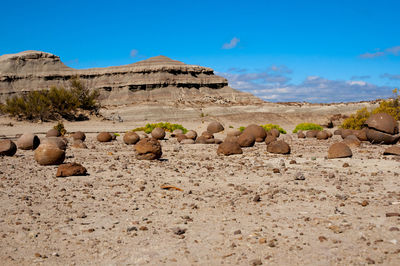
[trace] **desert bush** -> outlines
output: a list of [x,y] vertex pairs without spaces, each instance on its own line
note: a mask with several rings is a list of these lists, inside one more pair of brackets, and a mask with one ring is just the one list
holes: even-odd
[[359,109],[355,114],[349,115],[351,116],[344,120],[340,127],[346,129],[361,129],[363,126],[365,122],[369,117],[371,113],[368,111],[366,107],[365,107],[361,109]]
[[100,106],[97,102],[97,99],[99,95],[97,91],[90,91],[82,85],[80,81],[75,78],[71,82],[71,89],[66,89],[62,87],[52,87],[48,90],[32,91],[20,96],[14,96],[6,100],[6,102],[2,107],[2,112],[10,114],[12,116],[29,120],[35,120],[39,119],[43,121],[50,120],[56,120],[62,118],[70,120],[77,119],[76,114],[79,109],[87,110],[97,112]]
[[272,124],[267,124],[263,125],[260,125],[267,131],[269,131],[274,128],[279,130],[280,133],[284,134],[288,133],[285,130],[278,125]]
[[243,132],[246,127],[242,126],[240,126],[239,129],[240,132]]
[[313,130],[323,130],[323,127],[317,124],[313,123],[301,123],[297,125],[293,131],[293,133],[297,133],[300,130],[304,131]]
[[152,132],[154,128],[159,127],[164,129],[165,131],[172,132],[177,129],[181,129],[182,130],[184,134],[186,134],[188,130],[181,125],[179,124],[172,124],[168,122],[162,122],[158,123],[151,123],[146,124],[146,126],[133,129],[132,131],[143,131],[148,134]]
[[53,128],[57,130],[61,135],[62,136],[64,136],[67,132],[64,126],[63,122],[59,121]]

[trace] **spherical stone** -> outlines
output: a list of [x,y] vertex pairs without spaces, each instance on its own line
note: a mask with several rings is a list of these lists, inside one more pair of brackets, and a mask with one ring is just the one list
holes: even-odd
[[227,136],[224,140],[224,142],[238,142],[238,136],[228,135]]
[[325,140],[329,138],[329,136],[327,132],[325,131],[319,131],[316,136],[317,139],[320,140]]
[[0,143],[0,156],[12,156],[16,153],[17,149],[17,147],[15,143],[13,141],[9,140],[1,140]]
[[34,155],[34,159],[41,165],[56,165],[60,164],[64,161],[65,157],[65,151],[58,148],[56,144],[52,143],[44,143],[46,144],[42,144],[35,150]]
[[342,139],[344,139],[348,136],[350,135],[354,135],[353,130],[351,129],[342,129],[341,131],[341,135]]
[[207,128],[207,131],[212,134],[220,132],[224,130],[224,128],[222,124],[216,121],[214,121],[210,123]]
[[72,144],[72,148],[76,148],[87,149],[87,145],[81,140],[77,139],[78,140],[74,140]]
[[137,143],[140,139],[139,135],[135,132],[131,131],[129,131],[125,133],[123,139],[124,143],[128,145],[133,145]]
[[265,140],[266,136],[267,135],[265,130],[263,127],[253,124],[248,126],[247,126],[242,133],[243,134],[252,134],[255,138],[256,142],[262,142]]
[[159,127],[157,127],[153,129],[151,133],[152,137],[158,140],[160,140],[164,139],[166,134],[164,129]]
[[171,134],[171,137],[174,137],[178,134],[183,134],[183,130],[179,129],[175,129]]
[[265,142],[267,145],[271,143],[272,142],[276,141],[277,139],[277,137],[276,136],[271,134],[267,134],[267,137],[265,138]]
[[390,115],[386,113],[376,113],[378,114],[373,114],[367,119],[365,123],[368,127],[376,130],[379,131],[393,135],[399,133],[397,121]]
[[17,141],[17,147],[22,150],[35,150],[40,144],[40,139],[35,135],[31,133],[26,133],[22,135],[21,135]]
[[301,131],[302,132],[298,132],[297,135],[298,138],[306,138],[306,135]]
[[280,134],[280,131],[278,129],[274,128],[272,128],[272,129],[268,131],[267,136],[268,134],[268,133],[274,136],[276,137],[274,138],[279,138]]
[[238,136],[242,134],[243,133],[239,130],[235,129],[228,129],[227,132],[227,136]]
[[335,143],[330,146],[328,150],[328,159],[341,158],[352,157],[352,152],[351,150],[345,143],[341,142],[339,143]]
[[205,144],[215,144],[215,139],[213,138],[209,139],[207,139],[205,140]]
[[366,132],[367,128],[364,128],[360,130],[353,130],[353,134],[361,141],[368,141],[368,140]]
[[136,158],[142,160],[150,160],[159,159],[162,155],[162,150],[160,142],[157,139],[153,138],[144,138],[139,141],[135,146],[136,154]]
[[361,143],[361,141],[354,135],[350,135],[346,137],[343,141],[343,143],[344,143],[351,148],[353,148],[360,147]]
[[97,136],[97,140],[100,142],[110,142],[112,139],[112,135],[108,132],[100,132]]
[[194,144],[195,142],[195,140],[187,138],[188,139],[184,139],[179,143],[182,144]]
[[60,132],[57,130],[53,128],[53,129],[48,130],[46,134],[46,137],[57,137],[61,136]]
[[338,130],[335,130],[333,134],[336,135],[341,135],[341,131],[343,130],[340,129],[336,129]]
[[319,130],[310,130],[308,131],[307,131],[305,135],[306,135],[307,138],[316,138],[317,134],[318,134]]
[[223,155],[227,156],[237,154],[242,154],[243,152],[240,146],[237,142],[223,142],[218,146],[217,153],[219,155]]
[[197,136],[197,132],[193,130],[191,130],[186,133],[186,137],[189,139],[196,140]]
[[185,139],[187,139],[186,135],[182,134],[178,134],[177,136],[176,134],[176,138],[178,142],[180,142]]
[[57,170],[56,177],[62,177],[75,176],[79,176],[86,175],[87,173],[87,169],[80,164],[76,163],[68,163],[59,165]]
[[54,144],[60,149],[65,151],[67,148],[67,144],[64,140],[63,138],[59,137],[47,137],[41,140],[41,144],[48,144],[46,143]]
[[399,134],[393,135],[389,134],[370,128],[369,127],[366,131],[366,134],[369,141],[373,144],[393,144],[397,143],[400,137],[400,135]]
[[385,150],[383,154],[386,155],[400,155],[400,146],[392,146],[390,147],[389,147]]
[[204,136],[200,136],[196,139],[195,143],[198,144],[207,144],[206,141],[207,140]]
[[275,141],[268,144],[267,149],[268,152],[276,154],[290,154],[291,150],[289,145],[284,141],[280,140],[281,141]]
[[255,142],[255,138],[254,135],[247,133],[243,133],[245,134],[241,134],[238,138],[237,136],[237,142],[240,146],[241,147],[250,147],[254,146]]
[[202,132],[201,136],[205,138],[206,139],[213,139],[214,137],[215,136],[211,133],[207,131],[203,131],[205,132]]
[[74,140],[78,140],[85,141],[86,137],[85,133],[80,131],[76,131],[78,132],[73,132],[75,133],[71,134],[71,136]]

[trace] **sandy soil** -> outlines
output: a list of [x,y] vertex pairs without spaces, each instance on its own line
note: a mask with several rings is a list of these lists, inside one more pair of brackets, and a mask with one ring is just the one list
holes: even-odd
[[[329,160],[325,158],[330,144],[340,141],[338,135],[329,140],[299,139],[293,134],[280,136],[291,145],[291,155],[274,155],[267,152],[265,143],[257,143],[254,147],[244,149],[244,154],[225,157],[216,155],[217,145],[182,145],[170,137],[162,141],[163,155],[161,160],[143,161],[135,159],[133,147],[124,144],[121,137],[110,143],[97,143],[95,133],[87,133],[87,149],[67,148],[67,162],[78,162],[87,168],[89,175],[63,178],[55,178],[57,166],[40,166],[33,160],[33,151],[18,150],[14,157],[0,157],[0,259],[3,265],[30,265],[34,264],[55,265],[251,265],[361,265],[369,264],[400,265],[400,202],[399,157],[382,155],[386,146],[363,143],[361,147],[353,149],[353,158]],[[119,122],[93,120],[84,122],[66,123],[67,130],[93,132],[104,130],[122,132],[144,124],[143,120]],[[12,121],[3,117],[0,121],[0,135],[10,137],[28,130],[42,134],[50,128],[51,123],[37,124]],[[185,127],[202,132],[210,118],[181,119]],[[227,116],[220,118],[228,128],[229,123],[247,125],[244,121],[235,122]],[[165,190],[160,187],[165,184],[175,186],[183,190]],[[296,180],[296,176],[303,174],[306,180]],[[225,132],[216,134],[216,138],[224,138]],[[14,126],[5,126],[11,121]],[[296,124],[287,124],[292,128]]]

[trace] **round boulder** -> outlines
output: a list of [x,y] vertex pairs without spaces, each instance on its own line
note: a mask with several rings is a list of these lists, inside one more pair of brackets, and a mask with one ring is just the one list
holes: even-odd
[[136,158],[140,160],[151,160],[158,159],[160,158],[162,154],[162,150],[160,142],[156,139],[152,138],[144,138],[139,141],[135,146],[136,154]]
[[238,142],[238,136],[227,135],[225,139],[224,138],[224,142]]
[[50,143],[46,143],[39,145],[39,147],[35,150],[34,155],[34,159],[41,165],[57,165],[63,163],[63,162],[65,158],[65,151],[58,148],[56,144],[52,143],[48,142]]
[[265,138],[265,142],[267,145],[277,140],[277,137],[276,136],[271,134],[267,134],[267,137]]
[[369,127],[366,131],[366,134],[369,141],[373,144],[393,144],[397,143],[400,137],[400,135],[399,134],[393,135],[386,133],[370,128]]
[[341,135],[341,129],[338,129],[334,131],[333,135]]
[[366,132],[367,128],[364,128],[360,130],[353,130],[353,134],[361,141],[368,141],[368,140]]
[[48,130],[46,134],[46,137],[57,137],[61,136],[60,132],[57,130],[53,128],[53,129]]
[[205,132],[202,132],[201,137],[204,137],[206,139],[214,139],[214,135],[211,133],[207,131],[203,131]]
[[255,137],[251,134],[246,133],[242,134],[238,137],[231,137],[233,138],[237,138],[237,142],[240,146],[241,147],[250,147],[254,146],[255,142]]
[[297,133],[297,137],[300,138],[306,138],[306,135],[301,131]]
[[309,138],[316,138],[317,134],[318,134],[319,130],[310,130],[306,132],[306,137]]
[[249,134],[253,135],[257,143],[258,142],[262,142],[265,140],[266,136],[267,135],[265,130],[263,127],[253,124],[248,126],[247,126],[244,130],[242,134]]
[[290,146],[284,141],[282,140],[278,141],[274,141],[269,144],[268,143],[267,150],[268,152],[276,154],[290,154],[291,150]]
[[208,125],[207,130],[209,133],[214,134],[220,132],[224,130],[224,128],[222,124],[216,121],[215,121],[213,122],[212,122]]
[[178,134],[183,134],[183,130],[179,129],[175,129],[171,134],[171,137],[174,137]]
[[152,137],[158,140],[160,140],[164,139],[166,134],[164,129],[159,127],[157,127],[153,129],[151,133]]
[[60,177],[77,176],[82,176],[87,174],[87,169],[80,164],[76,163],[68,163],[59,165],[57,170],[56,177]]
[[353,130],[351,129],[342,129],[341,131],[341,135],[342,139],[344,139],[348,136],[350,135],[354,135]]
[[276,137],[277,138],[279,138],[280,134],[280,131],[278,129],[274,128],[272,128],[272,129],[268,131],[267,136],[268,134],[268,133]]
[[346,137],[343,141],[343,143],[344,143],[351,148],[353,148],[360,147],[361,143],[361,141],[354,135],[350,135]]
[[242,134],[243,133],[239,130],[235,129],[228,129],[227,132],[227,136],[238,136]]
[[197,132],[193,130],[188,131],[186,134],[185,134],[188,139],[196,140],[197,136]]
[[243,152],[240,146],[237,142],[224,142],[218,145],[217,154],[220,155],[222,154],[223,155],[227,156],[237,154],[242,154]]
[[324,131],[319,131],[316,136],[317,139],[320,140],[325,140],[329,138],[329,133],[328,135],[327,131],[323,130]]
[[74,140],[72,144],[72,148],[74,148],[87,149],[87,145],[81,140],[77,139],[78,140]]
[[335,143],[330,146],[328,150],[328,159],[341,158],[352,157],[352,152],[351,150],[345,143],[341,142],[339,143]]
[[0,156],[12,156],[16,153],[17,149],[17,147],[15,143],[13,141],[9,140],[1,140],[0,143]]
[[187,136],[184,134],[179,134],[175,136],[177,137],[176,138],[178,142],[180,142],[185,139],[187,139]]
[[86,137],[85,133],[80,131],[76,131],[78,132],[74,132],[71,136],[74,140],[78,140],[85,141]]
[[129,131],[125,133],[123,139],[124,143],[128,145],[133,145],[137,143],[140,139],[139,135],[135,132],[131,131]]
[[378,113],[372,115],[367,119],[365,123],[368,127],[376,130],[379,131],[393,135],[393,134],[397,134],[399,132],[398,128],[398,124],[396,120],[390,115],[386,113]]
[[386,155],[400,155],[400,146],[392,146],[390,147],[389,147],[385,150],[383,154]]
[[97,136],[97,140],[100,142],[110,142],[112,139],[112,135],[108,132],[100,132]]
[[194,144],[195,142],[195,140],[187,138],[188,139],[184,139],[179,143],[182,144]]
[[64,139],[60,137],[47,137],[41,140],[41,144],[48,144],[46,143],[54,144],[60,149],[65,151],[67,148],[67,144],[65,140],[64,142]]
[[31,133],[26,133],[22,135],[21,135],[17,141],[17,143],[16,143],[18,148],[24,150],[34,150],[38,147],[40,143],[40,139],[35,135]]

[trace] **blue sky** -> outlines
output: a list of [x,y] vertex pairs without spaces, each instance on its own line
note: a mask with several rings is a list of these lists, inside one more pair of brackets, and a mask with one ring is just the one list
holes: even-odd
[[186,63],[211,67],[220,75],[225,76],[232,87],[250,92],[268,101],[295,101],[328,102],[369,100],[390,96],[393,88],[400,87],[400,1],[394,0],[371,1],[367,0],[288,1],[216,1],[117,1],[6,1],[0,3],[2,14],[0,18],[1,31],[0,38],[0,54],[16,53],[25,50],[39,50],[56,54],[69,66],[76,68],[102,67],[132,63],[161,54]]

